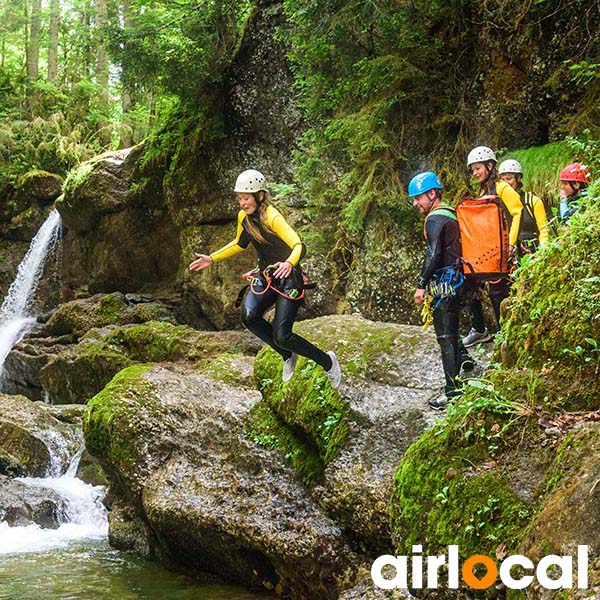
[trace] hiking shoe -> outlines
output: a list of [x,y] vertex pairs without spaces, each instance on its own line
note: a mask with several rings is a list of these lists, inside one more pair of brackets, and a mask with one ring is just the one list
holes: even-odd
[[294,373],[298,356],[296,353],[292,353],[290,357],[284,361],[282,375],[282,381],[287,382],[291,379]]
[[331,359],[332,363],[331,367],[326,373],[331,383],[331,385],[334,389],[338,388],[341,382],[342,373],[340,365],[336,355],[332,350],[326,353]]
[[466,372],[472,372],[475,367],[475,361],[468,355],[461,357],[461,369],[465,371]]
[[443,393],[438,396],[430,399],[429,398],[428,403],[429,407],[433,409],[438,411],[445,410],[449,402],[449,401],[445,393]]
[[490,341],[492,337],[487,328],[485,328],[484,332],[479,332],[472,328],[471,328],[468,334],[462,340],[464,346],[469,347],[476,344],[483,343]]

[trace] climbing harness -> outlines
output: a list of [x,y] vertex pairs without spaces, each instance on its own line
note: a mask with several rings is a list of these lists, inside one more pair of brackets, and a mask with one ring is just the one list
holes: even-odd
[[[252,293],[258,296],[263,295],[270,289],[288,300],[299,301],[303,299],[305,295],[305,290],[316,288],[316,283],[310,283],[303,267],[298,268],[294,267],[291,275],[285,279],[279,278],[274,280],[273,275],[275,268],[272,264],[262,271],[258,266],[241,276],[247,283],[239,292],[235,304],[238,309],[243,300],[245,293],[250,289]],[[285,285],[293,282],[293,286]]]
[[456,295],[456,290],[464,284],[464,276],[461,269],[454,265],[450,265],[436,270],[433,277],[428,285],[428,292],[435,301],[433,308],[434,311],[444,298],[452,297]]
[[464,276],[462,270],[453,264],[436,270],[433,277],[428,284],[425,299],[421,313],[421,317],[423,324],[423,331],[426,331],[433,321],[433,313],[439,306],[443,299],[455,296],[458,288],[464,284]]

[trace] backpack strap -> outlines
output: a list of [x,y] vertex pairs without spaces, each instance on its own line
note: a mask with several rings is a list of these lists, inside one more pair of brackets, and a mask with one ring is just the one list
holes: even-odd
[[534,210],[533,203],[533,192],[529,191],[530,192],[525,192],[522,199],[523,205],[526,209],[534,222],[535,222]]
[[427,240],[426,227],[427,221],[434,213],[442,215],[447,217],[457,222],[456,210],[449,205],[445,204],[440,204],[431,210],[425,219],[424,226],[424,236]]

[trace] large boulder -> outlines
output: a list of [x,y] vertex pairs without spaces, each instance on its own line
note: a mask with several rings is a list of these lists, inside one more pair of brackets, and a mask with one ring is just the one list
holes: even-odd
[[136,153],[128,149],[102,155],[82,165],[70,175],[65,185],[65,194],[57,204],[66,228],[63,246],[63,267],[64,295],[67,299],[83,291],[96,292],[160,290],[173,289],[177,277],[180,249],[178,233],[161,198],[140,198],[132,187]]
[[120,507],[110,519],[110,539],[114,545],[155,554],[167,562],[185,567],[188,572],[207,571],[220,574],[254,588],[265,588],[290,598],[323,600],[337,598],[340,591],[352,579],[358,560],[347,542],[341,528],[326,516],[279,454],[259,447],[246,436],[250,412],[261,397],[257,392],[238,389],[198,375],[184,375],[158,368],[132,367],[119,373],[106,388],[89,403],[84,424],[86,445],[101,461],[119,499]]
[[295,375],[288,384],[281,384],[281,357],[267,347],[257,357],[254,370],[265,401],[254,411],[253,434],[257,440],[282,449],[308,484],[313,486],[313,495],[325,511],[346,527],[360,544],[372,552],[382,552],[392,547],[388,513],[388,500],[392,490],[395,470],[408,446],[433,424],[434,413],[428,408],[427,399],[438,392],[443,380],[438,345],[432,332],[424,333],[417,327],[387,323],[376,323],[355,315],[324,317],[296,324],[296,331],[323,349],[335,349],[342,366],[343,382],[339,392],[332,389],[323,370],[302,358],[298,361]]
[[18,178],[16,182],[4,191],[5,195],[0,210],[0,237],[15,242],[29,242],[33,237],[51,210],[50,205],[61,195],[62,180],[60,176],[40,170],[35,170],[27,173]]
[[29,525],[34,523],[45,529],[56,529],[66,520],[66,502],[61,496],[51,489],[36,486],[32,487],[4,475],[0,475],[0,522],[4,522],[12,527]]
[[247,332],[231,332],[197,331],[189,327],[165,322],[152,321],[137,325],[129,325],[89,331],[79,342],[50,357],[39,373],[40,384],[53,403],[85,403],[103,388],[119,370],[134,363],[163,363],[176,364],[178,368],[187,370],[209,368],[218,370],[212,361],[222,355],[236,356],[255,353],[260,346],[256,338]]
[[58,475],[66,471],[81,442],[77,427],[60,421],[52,416],[41,406],[21,396],[10,396],[0,393],[0,474],[15,476],[24,476],[43,477],[49,475]]

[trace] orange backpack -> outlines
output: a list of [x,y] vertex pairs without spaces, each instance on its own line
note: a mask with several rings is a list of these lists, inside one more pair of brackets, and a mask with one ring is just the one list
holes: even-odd
[[456,211],[461,237],[465,276],[476,277],[480,279],[494,279],[509,272],[508,262],[509,228],[502,202],[497,196],[491,195],[481,197],[477,199],[467,199],[458,203]]

